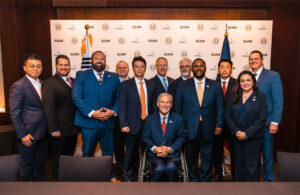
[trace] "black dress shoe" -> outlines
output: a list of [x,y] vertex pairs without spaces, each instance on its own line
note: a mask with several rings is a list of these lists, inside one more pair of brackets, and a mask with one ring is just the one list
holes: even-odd
[[218,174],[214,176],[214,182],[219,182],[223,180],[223,175],[222,174]]

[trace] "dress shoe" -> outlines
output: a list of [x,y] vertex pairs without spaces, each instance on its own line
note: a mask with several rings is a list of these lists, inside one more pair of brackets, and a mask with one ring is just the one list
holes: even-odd
[[122,182],[120,180],[115,177],[111,179],[110,182],[114,182],[114,183],[118,182]]
[[218,174],[214,176],[214,182],[219,182],[223,180],[223,176],[220,174]]

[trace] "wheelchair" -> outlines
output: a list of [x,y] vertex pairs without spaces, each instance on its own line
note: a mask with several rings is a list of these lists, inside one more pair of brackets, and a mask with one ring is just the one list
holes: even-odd
[[[139,166],[138,177],[138,182],[149,182],[151,181],[151,177],[154,169],[154,165],[148,160],[147,159],[147,149],[143,149],[140,156]],[[178,181],[184,182],[188,182],[189,181],[187,165],[185,156],[184,151],[183,149],[180,149],[180,161],[177,162],[179,163],[175,163],[175,164],[177,168]]]

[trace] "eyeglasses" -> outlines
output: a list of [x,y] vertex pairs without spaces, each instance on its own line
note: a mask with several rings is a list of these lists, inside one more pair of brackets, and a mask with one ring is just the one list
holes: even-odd
[[256,61],[261,60],[261,58],[249,58],[249,61]]
[[191,68],[191,65],[183,65],[181,66],[179,67],[181,68]]

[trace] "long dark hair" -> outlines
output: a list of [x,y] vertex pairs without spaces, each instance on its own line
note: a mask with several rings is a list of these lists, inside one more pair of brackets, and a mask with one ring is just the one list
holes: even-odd
[[240,80],[241,76],[242,76],[246,74],[250,75],[253,81],[253,90],[256,91],[258,90],[258,88],[256,84],[256,80],[254,75],[249,71],[245,70],[246,71],[242,71],[239,75],[237,80],[237,84],[233,87],[233,96],[232,100],[234,104],[238,103],[241,100],[243,91],[240,85]]

